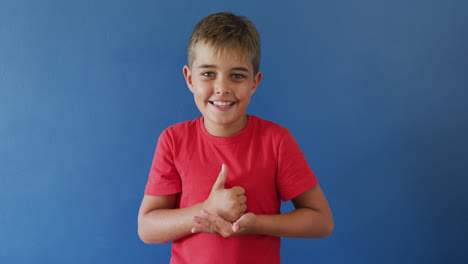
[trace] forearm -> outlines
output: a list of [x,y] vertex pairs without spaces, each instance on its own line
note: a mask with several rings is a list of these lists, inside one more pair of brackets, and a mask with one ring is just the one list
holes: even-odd
[[276,215],[257,215],[255,226],[252,231],[252,233],[290,238],[324,238],[330,235],[334,227],[333,219],[331,214],[322,213],[316,210],[305,208],[298,208],[288,213]]
[[194,228],[194,232],[199,233],[213,233],[213,230],[225,237],[239,236],[250,234],[257,234],[274,236],[292,238],[324,238],[330,235],[334,228],[334,223],[332,214],[325,197],[322,192],[320,186],[316,185],[308,190],[292,199],[292,201],[296,209],[291,212],[285,214],[267,215],[256,215],[251,212],[242,215],[238,220],[233,223],[228,222],[218,216],[213,215],[207,212],[203,211],[204,217],[195,217],[194,220],[202,226]]
[[238,220],[240,215],[244,214],[246,208],[245,201],[246,203],[245,191],[242,187],[238,186],[228,189],[224,188],[227,172],[227,167],[223,164],[222,169],[215,183],[214,183],[208,198],[204,201],[186,208],[175,208],[180,194],[158,195],[154,196],[150,195],[145,195],[141,205],[138,220],[138,232],[140,237],[143,242],[151,244],[167,243],[192,234],[193,228],[198,228],[193,219],[201,216],[202,209],[210,212],[216,214],[216,216],[231,222]]
[[140,216],[138,220],[138,232],[140,237],[145,243],[152,244],[157,244],[170,242],[191,234],[191,229],[193,226],[192,216],[199,215],[202,208],[202,203],[198,203],[190,207],[174,209],[157,209]]

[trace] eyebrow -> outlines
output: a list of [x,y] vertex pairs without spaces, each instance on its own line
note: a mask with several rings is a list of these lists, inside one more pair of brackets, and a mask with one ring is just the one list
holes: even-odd
[[[198,66],[198,68],[219,68],[215,65],[205,64]],[[249,70],[247,68],[243,67],[235,67],[233,68],[232,69],[232,70],[236,70],[240,71],[249,72]]]
[[250,71],[246,68],[244,67],[236,67],[234,68],[232,69],[234,70],[236,70],[248,72]]

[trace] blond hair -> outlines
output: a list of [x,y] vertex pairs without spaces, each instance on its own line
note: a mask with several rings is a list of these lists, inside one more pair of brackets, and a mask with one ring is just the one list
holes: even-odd
[[196,47],[197,43],[205,43],[211,46],[215,51],[219,51],[223,48],[229,48],[241,52],[245,58],[249,58],[251,60],[254,71],[254,75],[259,71],[260,61],[260,38],[257,30],[251,21],[243,16],[238,16],[228,12],[222,12],[209,15],[200,21],[195,27],[190,38],[188,48],[188,60],[190,68],[196,56]]

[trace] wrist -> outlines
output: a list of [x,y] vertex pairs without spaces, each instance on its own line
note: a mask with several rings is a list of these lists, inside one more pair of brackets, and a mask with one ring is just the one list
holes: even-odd
[[201,206],[200,211],[201,209],[205,210],[211,214],[213,214],[217,215],[215,211],[216,210],[213,210],[212,206],[209,201],[208,199],[206,200],[202,202],[201,201]]
[[262,224],[263,216],[261,215],[255,215],[255,219],[254,224],[251,229],[251,233],[254,234],[262,234],[261,230],[263,229],[261,228]]
[[202,210],[202,209],[207,211],[211,213],[211,210],[209,206],[209,203],[207,201],[209,200],[206,200],[200,203],[201,208],[199,209]]

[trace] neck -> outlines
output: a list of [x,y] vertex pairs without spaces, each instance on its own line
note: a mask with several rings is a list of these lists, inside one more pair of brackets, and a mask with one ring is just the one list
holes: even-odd
[[245,116],[234,123],[226,125],[222,125],[214,124],[204,121],[204,126],[208,133],[216,137],[227,137],[235,135],[242,131],[245,127],[247,125],[248,119],[247,115],[245,115]]

